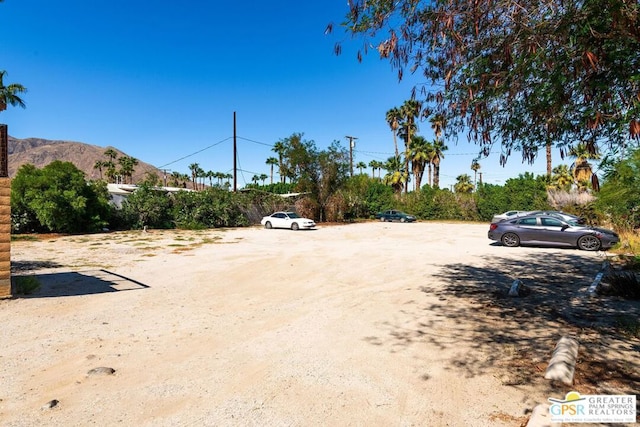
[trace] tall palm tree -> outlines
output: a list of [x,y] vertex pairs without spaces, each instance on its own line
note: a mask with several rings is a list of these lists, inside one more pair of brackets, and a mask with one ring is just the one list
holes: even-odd
[[471,170],[474,171],[474,185],[477,189],[477,173],[481,168],[481,166],[478,160],[479,159],[473,159],[471,165]]
[[191,177],[193,185],[194,190],[197,190],[197,182],[198,170],[200,167],[198,163],[193,163],[189,165],[189,169],[191,173]]
[[440,163],[444,156],[444,151],[448,150],[448,147],[440,140],[436,139],[433,144],[433,154],[432,163],[434,168],[433,173],[433,184],[434,188],[439,188]]
[[118,159],[118,163],[120,164],[120,170],[119,172],[123,179],[123,183],[132,183],[132,176],[135,169],[135,166],[139,164],[138,160],[132,157],[127,156],[123,156]]
[[280,179],[281,183],[284,183],[286,178],[285,167],[283,160],[284,155],[287,147],[283,141],[277,141],[271,150],[278,154],[278,162]]
[[8,84],[6,87],[4,83],[4,78],[8,73],[4,70],[0,70],[0,112],[6,110],[8,105],[14,106],[18,106],[23,108],[27,107],[25,103],[19,96],[19,94],[26,93],[27,89],[20,84],[14,83]]
[[197,178],[201,178],[200,181],[200,189],[204,190],[206,173],[201,167],[198,167],[197,172]]
[[430,120],[429,120],[432,128],[434,132],[436,140],[440,140],[441,137],[443,132],[446,125],[446,120],[445,120],[443,115],[439,114],[435,114],[437,115],[432,116]]
[[375,178],[375,172],[378,166],[377,165],[377,161],[375,160],[371,160],[368,165],[372,170],[372,177]]
[[279,164],[279,162],[277,158],[273,157],[268,157],[270,158],[267,158],[265,163],[270,166],[270,177],[271,175],[270,183],[273,184],[273,178],[274,166],[280,165]]
[[426,164],[430,164],[430,144],[423,136],[415,136],[413,139],[410,156],[415,183],[415,190],[419,192],[423,176]]
[[116,150],[112,148],[108,148],[103,154],[109,159],[102,164],[106,169],[107,182],[115,182],[116,174],[117,174],[116,167],[115,159],[117,158],[118,154]]
[[474,186],[471,181],[471,177],[467,174],[461,174],[456,178],[457,182],[454,185],[454,189],[456,193],[472,193]]
[[400,108],[395,107],[386,112],[386,120],[389,126],[392,131],[395,150],[395,157],[399,156],[397,141],[397,133],[400,126],[400,123],[402,119],[402,114]]
[[545,143],[546,149],[546,162],[547,176],[550,180],[551,179],[552,173],[552,144],[550,140],[547,140],[546,145]]
[[104,179],[103,178],[103,167],[105,166],[105,162],[100,160],[97,160],[94,164],[94,169],[97,169],[99,172],[100,176],[100,180]]
[[[418,130],[416,120],[420,115],[422,108],[422,103],[413,99],[406,100],[400,108],[403,119],[399,131],[403,136],[405,143],[405,168],[408,173],[409,170],[409,160],[411,153],[411,145],[413,137]],[[404,191],[408,192],[408,186],[406,186]]]

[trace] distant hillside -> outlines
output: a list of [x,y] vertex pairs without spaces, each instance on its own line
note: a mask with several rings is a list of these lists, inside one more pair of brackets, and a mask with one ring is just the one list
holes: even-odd
[[[31,164],[38,168],[42,168],[55,160],[72,162],[77,168],[85,172],[87,179],[99,179],[101,172],[93,167],[98,160],[103,161],[108,159],[103,153],[110,148],[116,151],[119,157],[130,156],[124,152],[114,147],[101,147],[80,142],[49,140],[37,138],[18,139],[8,136],[8,150],[9,176],[14,177],[18,169],[25,164]],[[149,164],[145,163],[140,159],[136,159],[140,162],[135,168],[132,182],[137,183],[145,178],[147,172],[153,172],[159,177],[163,177],[163,172]]]

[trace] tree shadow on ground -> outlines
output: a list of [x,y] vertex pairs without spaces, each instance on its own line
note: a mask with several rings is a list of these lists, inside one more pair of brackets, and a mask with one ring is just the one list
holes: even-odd
[[65,297],[134,290],[149,288],[149,286],[135,280],[104,269],[90,270],[78,272],[66,272],[43,274],[35,274],[30,276],[35,278],[40,284],[39,288],[31,294],[18,296],[22,298]]
[[[509,373],[502,380],[503,384],[512,386],[529,385],[543,379],[548,361],[557,342],[563,335],[579,338],[581,363],[588,359],[586,366],[606,365],[606,377],[595,378],[584,372],[576,373],[576,378],[584,384],[583,391],[594,391],[604,379],[610,381],[619,392],[631,394],[640,392],[640,364],[636,357],[640,341],[633,337],[622,337],[616,329],[616,319],[623,315],[640,319],[640,302],[608,297],[590,297],[588,290],[602,264],[575,251],[545,252],[531,256],[524,261],[506,257],[492,257],[490,263],[481,266],[459,263],[444,265],[419,288],[425,295],[425,300],[411,300],[411,306],[402,309],[400,322],[387,322],[382,326],[389,332],[386,337],[366,337],[367,341],[379,345],[390,345],[393,352],[416,344],[436,347],[442,351],[456,352],[456,348],[472,349],[450,359],[448,369],[454,369],[469,378],[494,372],[498,367]],[[508,291],[516,278],[528,288],[528,294],[518,297],[509,296]],[[606,361],[597,359],[605,348],[609,357]]]

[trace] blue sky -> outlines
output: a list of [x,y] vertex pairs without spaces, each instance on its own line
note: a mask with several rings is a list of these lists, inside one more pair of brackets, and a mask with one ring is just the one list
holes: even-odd
[[[388,62],[380,60],[373,50],[360,64],[355,55],[363,40],[349,38],[338,25],[348,10],[346,1],[245,1],[241,2],[112,0],[107,2],[84,0],[6,0],[0,4],[0,68],[8,72],[5,83],[22,83],[29,91],[23,96],[27,109],[11,107],[0,115],[0,122],[9,124],[9,133],[12,137],[76,141],[103,147],[112,146],[154,166],[189,174],[189,165],[196,162],[206,171],[233,172],[233,113],[237,118],[239,186],[249,183],[254,175],[270,172],[265,160],[276,155],[271,149],[274,143],[297,132],[323,149],[336,139],[348,148],[347,134],[357,138],[353,161],[385,160],[393,154],[393,140],[384,113],[410,97],[412,86],[420,81],[411,77],[400,83]],[[545,173],[544,151],[534,165],[523,164],[519,153],[512,154],[506,167],[499,166],[499,146],[490,157],[480,161],[484,182],[499,184],[524,172]],[[461,139],[456,143],[450,140],[441,165],[441,186],[451,186],[459,174],[473,174],[469,167],[479,148]],[[420,134],[431,140],[433,136],[429,123],[420,123]],[[342,41],[343,55],[333,54],[334,43]],[[325,35],[324,30],[331,21],[335,25],[333,34]],[[555,153],[554,164],[571,163]]]

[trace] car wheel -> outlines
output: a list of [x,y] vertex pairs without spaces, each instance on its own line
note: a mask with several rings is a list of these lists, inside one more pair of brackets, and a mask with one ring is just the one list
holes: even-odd
[[380,219],[381,222],[385,222],[386,220],[384,216],[381,216]]
[[265,224],[265,228],[268,229],[272,229],[272,225],[271,222],[267,221]]
[[291,229],[295,231],[299,230],[299,226],[298,223],[294,222],[293,224],[292,222]]
[[516,234],[512,233],[506,233],[502,236],[501,241],[504,246],[510,247],[514,247],[519,246],[520,242],[519,238]]
[[400,217],[400,222],[404,223],[406,220],[406,218],[402,217],[401,219]]
[[590,235],[586,235],[579,238],[577,242],[579,249],[587,251],[598,251],[601,247],[601,241],[597,237]]

